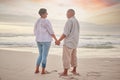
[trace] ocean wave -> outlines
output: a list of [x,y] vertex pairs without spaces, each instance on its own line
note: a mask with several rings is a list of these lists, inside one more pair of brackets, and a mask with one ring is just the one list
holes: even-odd
[[[104,35],[106,36],[98,35],[99,36],[93,35],[82,35],[79,40],[79,44],[78,46],[79,48],[83,48],[98,49],[106,49],[117,48],[115,47],[120,46],[120,35]],[[36,45],[33,34],[13,34],[5,33],[7,34],[0,33],[0,47],[36,47]],[[62,42],[61,46],[57,46],[53,43],[55,42],[53,42],[51,47],[56,47],[54,48],[58,47],[56,48],[61,48],[63,43]],[[57,37],[59,37],[58,35]],[[19,36],[21,37],[18,37]]]
[[89,48],[94,49],[92,48],[99,49],[107,49],[116,48],[116,45],[120,46],[120,41],[113,41],[99,40],[95,41],[97,40],[88,41],[90,40],[86,41],[81,42],[81,40],[78,46],[80,48]]
[[32,34],[16,34],[12,33],[14,34],[8,33],[0,33],[0,37],[13,37],[24,36],[22,37],[29,36],[27,37],[32,36],[34,35]]
[[79,48],[90,48],[94,49],[92,48],[99,49],[106,49],[117,48],[115,46],[106,44],[88,44],[80,46],[80,45],[79,43]]
[[0,43],[0,46],[5,47],[35,47],[37,45],[30,43],[19,43],[13,42],[15,43],[11,42],[7,42],[9,43]]
[[[80,38],[83,39],[103,39],[107,37],[114,38],[120,38],[120,35],[80,35]],[[34,34],[23,34],[9,33],[0,33],[0,37],[10,37],[23,36],[34,36]],[[60,35],[56,35],[59,37],[60,37]]]
[[[111,43],[106,43],[102,44],[104,43],[98,44],[97,44],[93,43],[95,44],[85,43],[84,44],[82,43],[78,45],[78,48],[85,48],[98,49],[106,49],[117,48]],[[34,43],[17,43],[13,42],[15,43],[11,42],[7,42],[9,43],[0,43],[0,46],[5,47],[35,47],[38,46]],[[54,43],[52,43],[51,47],[56,48],[61,48],[62,46],[63,45],[57,46],[56,47]]]

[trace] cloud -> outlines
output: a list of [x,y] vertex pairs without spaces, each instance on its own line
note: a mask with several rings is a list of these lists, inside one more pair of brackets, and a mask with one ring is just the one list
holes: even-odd
[[28,1],[37,2],[49,2],[54,0],[30,0]]
[[0,3],[12,2],[17,0],[0,0]]
[[95,11],[108,7],[113,5],[118,4],[120,3],[120,0],[73,0],[74,4],[75,4],[84,9],[88,11]]

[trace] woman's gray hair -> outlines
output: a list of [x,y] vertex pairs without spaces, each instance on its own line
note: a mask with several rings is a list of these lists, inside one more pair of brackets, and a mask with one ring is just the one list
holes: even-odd
[[46,13],[47,13],[47,9],[43,8],[41,8],[38,13],[40,16]]

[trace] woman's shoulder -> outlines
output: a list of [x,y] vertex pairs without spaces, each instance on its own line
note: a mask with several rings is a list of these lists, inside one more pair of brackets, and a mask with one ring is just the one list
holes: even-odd
[[50,20],[46,19],[45,18],[45,22],[49,24],[51,23]]
[[40,19],[39,17],[36,21],[37,24],[40,20]]
[[47,21],[45,22],[50,22],[49,19],[44,19]]

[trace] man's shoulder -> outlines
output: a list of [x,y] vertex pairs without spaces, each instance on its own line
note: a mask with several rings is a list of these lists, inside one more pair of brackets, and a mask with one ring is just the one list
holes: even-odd
[[66,21],[69,23],[73,22],[72,21],[72,18],[71,18]]
[[73,17],[68,20],[70,21],[79,21],[75,18],[77,17]]

